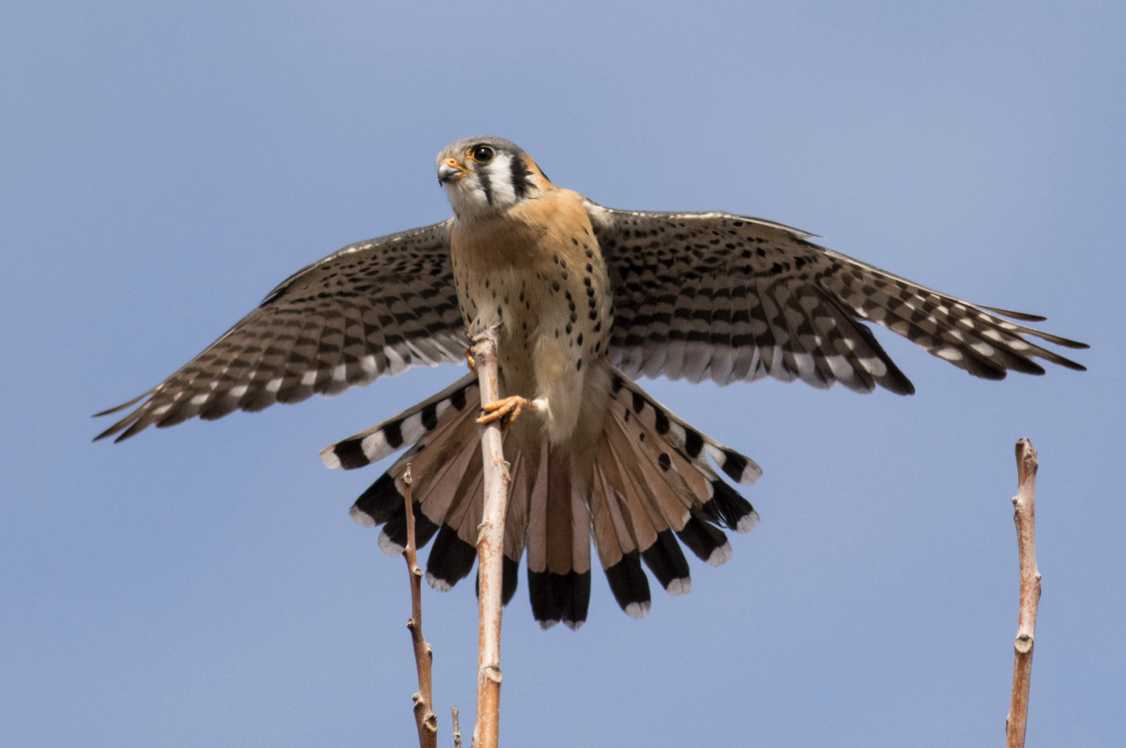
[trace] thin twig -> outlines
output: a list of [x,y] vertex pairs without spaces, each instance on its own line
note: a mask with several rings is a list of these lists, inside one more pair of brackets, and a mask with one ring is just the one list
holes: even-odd
[[1010,710],[1006,720],[1006,748],[1023,748],[1025,742],[1036,620],[1041,590],[1041,576],[1037,567],[1035,552],[1035,485],[1038,466],[1038,454],[1027,438],[1021,438],[1016,444],[1016,455],[1018,470],[1018,495],[1012,498],[1017,532],[1020,573],[1020,602],[1017,634],[1014,645],[1015,653],[1014,671]]
[[455,706],[451,707],[453,727],[453,739],[455,748],[461,748],[462,744],[462,737],[460,732],[459,717],[459,709]]
[[411,466],[408,464],[402,478],[405,489],[406,523],[407,543],[404,553],[410,577],[412,616],[407,624],[412,640],[419,684],[419,691],[413,695],[414,712],[419,739],[420,748],[437,748],[437,719],[432,709],[433,702],[432,683],[432,665],[433,653],[430,646],[425,640],[422,629],[421,588],[422,571],[418,566],[411,484],[412,484]]
[[[484,426],[482,436],[482,455],[484,463],[484,508],[477,541],[479,572],[479,639],[477,711],[472,745],[476,748],[496,748],[498,744],[500,687],[502,678],[500,666],[500,641],[502,614],[502,584],[504,524],[510,476],[507,464],[504,459],[501,425],[499,420]],[[498,368],[497,358],[498,332],[493,328],[473,338],[473,352],[477,369],[482,407],[499,399]]]

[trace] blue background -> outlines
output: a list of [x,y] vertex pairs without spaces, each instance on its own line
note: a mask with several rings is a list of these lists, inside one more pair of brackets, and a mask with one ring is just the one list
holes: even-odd
[[[504,621],[502,737],[507,745],[1000,745],[1009,696],[1017,596],[1013,442],[1027,435],[1040,451],[1038,550],[1044,581],[1032,691],[1029,745],[1114,745],[1126,730],[1122,685],[1126,515],[1123,510],[1123,242],[1126,235],[1126,5],[1120,2],[776,3],[87,3],[42,1],[0,8],[0,246],[3,252],[0,514],[0,744],[11,746],[410,745],[414,739],[406,566],[379,553],[375,533],[350,522],[346,508],[382,471],[327,472],[316,451],[441,389],[462,369],[417,370],[338,397],[144,434],[118,447],[89,440],[109,423],[88,416],[147,390],[207,345],[291,272],[347,243],[444,219],[450,213],[432,159],[448,141],[488,132],[519,142],[557,182],[614,208],[726,210],[770,218],[825,235],[828,246],[965,299],[1051,316],[1044,328],[1094,345],[1074,356],[1091,370],[981,382],[881,330],[878,336],[919,390],[910,398],[764,381],[750,385],[642,383],[680,416],[763,464],[765,476],[746,492],[764,518],[721,569],[695,564],[690,596],[657,596],[646,620],[627,619],[596,574],[589,622],[579,631],[538,629],[523,584]],[[448,705],[457,703],[472,731],[476,628],[471,584],[442,595],[425,588],[425,630],[436,651],[435,678],[443,745],[449,740]]]

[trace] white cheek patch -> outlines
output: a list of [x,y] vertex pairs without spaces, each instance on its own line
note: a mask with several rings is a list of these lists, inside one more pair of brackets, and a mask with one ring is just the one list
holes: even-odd
[[512,179],[512,158],[510,154],[498,152],[494,160],[482,168],[487,172],[492,192],[494,207],[508,207],[514,205],[517,201]]

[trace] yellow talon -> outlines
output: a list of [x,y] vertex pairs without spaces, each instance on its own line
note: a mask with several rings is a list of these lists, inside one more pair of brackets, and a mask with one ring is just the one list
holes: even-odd
[[531,412],[535,412],[537,409],[534,403],[521,396],[510,396],[481,407],[485,414],[477,419],[478,424],[485,425],[500,419],[502,429],[508,429],[520,414],[525,407]]
[[474,356],[471,349],[467,348],[465,352],[465,355],[468,367],[473,373],[477,374],[477,368]]

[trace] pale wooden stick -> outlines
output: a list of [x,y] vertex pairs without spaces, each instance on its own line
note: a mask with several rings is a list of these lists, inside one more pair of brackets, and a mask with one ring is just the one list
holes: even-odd
[[459,717],[459,709],[455,706],[451,707],[453,727],[453,739],[455,748],[462,748],[462,737],[460,732]]
[[[479,575],[479,637],[477,709],[472,745],[476,748],[496,748],[498,744],[500,687],[502,678],[500,666],[500,640],[502,616],[502,585],[504,525],[510,477],[507,463],[504,458],[500,419],[482,427],[482,455],[484,463],[484,509],[477,540]],[[473,339],[473,353],[477,369],[482,407],[499,399],[498,368],[497,358],[498,331],[494,327]]]
[[1014,643],[1015,655],[1013,683],[1010,710],[1006,720],[1006,748],[1023,748],[1025,742],[1036,620],[1041,590],[1041,576],[1037,567],[1035,552],[1035,484],[1038,467],[1038,454],[1027,438],[1020,438],[1016,444],[1016,455],[1018,470],[1018,495],[1012,498],[1017,532],[1020,573],[1020,599],[1017,636]]
[[432,685],[432,648],[425,640],[422,629],[421,584],[423,573],[417,562],[417,552],[411,486],[412,482],[411,467],[409,463],[402,478],[405,488],[406,522],[407,543],[403,554],[409,570],[412,605],[412,618],[406,623],[412,639],[420,691],[412,696],[420,748],[437,748],[437,718],[432,709],[433,702]]

